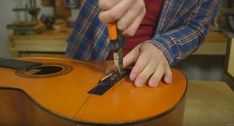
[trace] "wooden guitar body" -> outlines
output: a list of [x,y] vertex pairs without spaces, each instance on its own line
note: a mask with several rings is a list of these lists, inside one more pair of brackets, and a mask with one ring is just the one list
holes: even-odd
[[24,60],[42,63],[42,66],[37,66],[33,68],[25,70],[16,70],[0,67],[0,125],[68,125],[119,125],[154,126],[178,126],[182,125],[185,96],[187,85],[187,80],[185,76],[178,71],[173,69],[173,80],[172,84],[168,85],[161,82],[157,88],[150,88],[146,86],[142,88],[136,88],[127,77],[117,83],[102,95],[97,95],[88,93],[89,91],[97,86],[99,81],[103,78],[106,67],[110,66],[111,62],[82,62],[69,59],[49,58],[24,58]]

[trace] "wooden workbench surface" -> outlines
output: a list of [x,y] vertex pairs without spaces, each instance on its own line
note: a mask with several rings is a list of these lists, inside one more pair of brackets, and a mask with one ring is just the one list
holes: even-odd
[[[68,29],[61,30],[63,31],[58,32],[51,30],[41,33],[37,35],[12,35],[8,38],[13,39],[67,39],[68,37],[71,33],[72,29],[66,28]],[[220,32],[218,32],[210,31],[207,36],[205,40],[205,42],[212,42],[225,43],[229,40],[228,39],[225,35]]]
[[225,82],[219,81],[189,81],[188,91],[187,92],[186,105],[184,121],[184,126],[233,126],[234,124],[234,95],[233,91],[229,88]]
[[224,33],[212,31],[209,31],[205,39],[205,42],[210,42],[215,43],[213,42],[222,43],[226,43],[228,41],[228,37],[226,37],[226,35]]
[[72,29],[65,29],[59,32],[57,32],[53,30],[51,30],[44,32],[41,33],[36,35],[13,35],[9,36],[10,41],[12,39],[24,39],[29,40],[27,39],[34,40],[46,40],[50,39],[57,40],[66,40],[71,33]]
[[[69,36],[71,33],[72,29],[65,29],[59,32],[53,31],[47,31],[37,35],[26,36],[24,35],[13,35],[9,37],[10,42],[9,44],[9,48],[13,57],[24,56],[20,54],[22,53],[20,52],[29,52],[27,53],[34,52],[41,52],[39,53],[46,52],[44,53],[51,52],[57,52],[62,53],[60,52],[65,52],[67,44],[67,40]],[[228,38],[223,34],[219,32],[214,32],[210,31],[204,42],[194,54],[195,55],[225,55],[226,53],[226,49]]]

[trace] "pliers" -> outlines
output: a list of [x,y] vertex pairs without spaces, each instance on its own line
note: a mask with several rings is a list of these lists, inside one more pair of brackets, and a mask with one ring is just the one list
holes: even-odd
[[117,27],[115,23],[109,23],[108,26],[108,33],[110,41],[110,49],[113,53],[113,57],[114,63],[119,75],[122,75],[123,73],[123,56],[122,52],[123,46],[124,40],[123,42],[123,37],[122,37],[118,34]]

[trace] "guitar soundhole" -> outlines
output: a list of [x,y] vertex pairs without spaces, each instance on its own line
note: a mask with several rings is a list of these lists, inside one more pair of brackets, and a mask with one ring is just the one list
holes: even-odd
[[19,76],[29,78],[46,78],[60,76],[64,75],[72,71],[72,67],[68,65],[64,64],[42,64],[44,65],[29,68],[24,70],[18,71],[16,71],[16,74]]
[[32,74],[36,75],[44,75],[57,73],[62,71],[64,69],[62,67],[54,66],[41,66],[43,67],[39,67],[35,69],[39,71]]

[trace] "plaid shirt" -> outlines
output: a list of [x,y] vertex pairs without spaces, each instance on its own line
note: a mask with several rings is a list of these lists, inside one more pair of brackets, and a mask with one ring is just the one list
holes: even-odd
[[[151,40],[153,44],[162,50],[167,58],[168,62],[172,65],[183,59],[196,50],[203,41],[208,31],[209,24],[216,13],[218,9],[220,4],[220,0],[164,0],[164,2],[161,13],[154,36]],[[78,18],[73,31],[71,35],[68,39],[68,47],[66,53],[66,55],[72,58],[82,60],[105,60],[109,52],[109,38],[108,40],[106,25],[99,20],[98,17],[99,10],[98,5],[98,0],[86,0],[83,5],[78,16]]]

